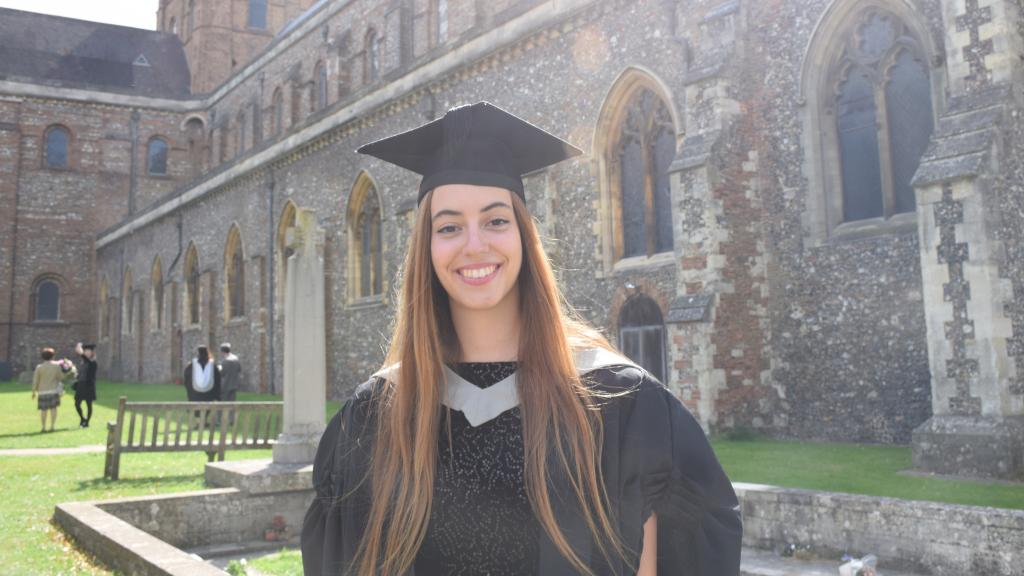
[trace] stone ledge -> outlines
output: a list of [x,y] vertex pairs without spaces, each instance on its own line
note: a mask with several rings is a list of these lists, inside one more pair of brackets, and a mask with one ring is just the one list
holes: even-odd
[[222,576],[226,573],[191,555],[141,530],[105,511],[92,502],[77,502],[57,505],[53,520],[85,550],[99,558],[110,567],[122,573],[147,576]]

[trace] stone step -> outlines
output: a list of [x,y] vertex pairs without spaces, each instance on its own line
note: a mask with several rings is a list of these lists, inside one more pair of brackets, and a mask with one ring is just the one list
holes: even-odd
[[[784,558],[774,552],[744,548],[742,551],[740,576],[838,576],[838,569],[841,564],[838,560],[833,561],[821,560],[801,560],[793,558]],[[879,576],[925,576],[904,572],[898,572],[885,569],[884,562],[878,566]]]

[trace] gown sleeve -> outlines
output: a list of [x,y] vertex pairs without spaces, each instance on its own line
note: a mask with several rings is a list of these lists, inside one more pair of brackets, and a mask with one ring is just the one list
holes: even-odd
[[737,576],[739,572],[742,530],[739,504],[731,483],[723,470],[698,422],[674,395],[649,374],[635,367],[624,367],[612,372],[613,387],[631,392],[618,400],[607,421],[611,429],[606,431],[606,455],[603,461],[607,476],[617,480],[614,491],[618,493],[618,509],[623,542],[637,551],[642,550],[643,524],[653,512],[658,517],[658,574],[697,576]]
[[368,417],[372,381],[359,387],[354,395],[330,421],[321,438],[314,461],[313,472],[314,498],[305,515],[301,535],[301,546],[304,574],[310,576],[344,574],[352,560],[362,534],[361,529],[369,503],[365,479],[371,441],[367,435],[372,429]]

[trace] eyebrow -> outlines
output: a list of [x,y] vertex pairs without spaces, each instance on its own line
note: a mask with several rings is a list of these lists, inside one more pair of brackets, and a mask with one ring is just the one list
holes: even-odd
[[[442,209],[432,216],[432,222],[443,216],[462,216],[463,214],[459,211],[448,209]],[[480,212],[487,212],[496,208],[503,207],[510,209],[513,209],[509,204],[501,201],[497,201],[490,204],[483,208]]]

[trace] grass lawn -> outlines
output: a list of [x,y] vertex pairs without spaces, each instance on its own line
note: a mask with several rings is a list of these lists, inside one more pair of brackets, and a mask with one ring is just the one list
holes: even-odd
[[1012,484],[969,481],[899,474],[912,468],[911,451],[909,447],[768,440],[736,441],[713,439],[712,444],[730,479],[736,481],[818,490],[982,506],[1024,509],[1024,483]]
[[[206,455],[200,452],[173,454],[129,454],[122,457],[120,481],[103,480],[104,453],[96,453],[49,456],[0,456],[0,484],[6,497],[0,500],[0,531],[5,537],[5,545],[0,548],[0,573],[6,575],[111,574],[75,549],[50,522],[56,504],[71,501],[94,500],[205,489],[203,475]],[[184,389],[180,386],[129,384],[101,381],[98,385],[99,402],[95,403],[92,424],[89,429],[79,429],[72,396],[65,395],[58,413],[57,432],[40,434],[38,411],[30,395],[30,385],[0,382],[0,400],[6,408],[4,416],[0,421],[0,449],[68,447],[106,443],[106,422],[115,419],[118,400],[123,394],[133,401],[185,401]],[[227,451],[227,460],[270,458],[270,450]],[[239,401],[280,400],[280,396],[239,393]],[[338,410],[339,402],[328,402],[328,417]]]

